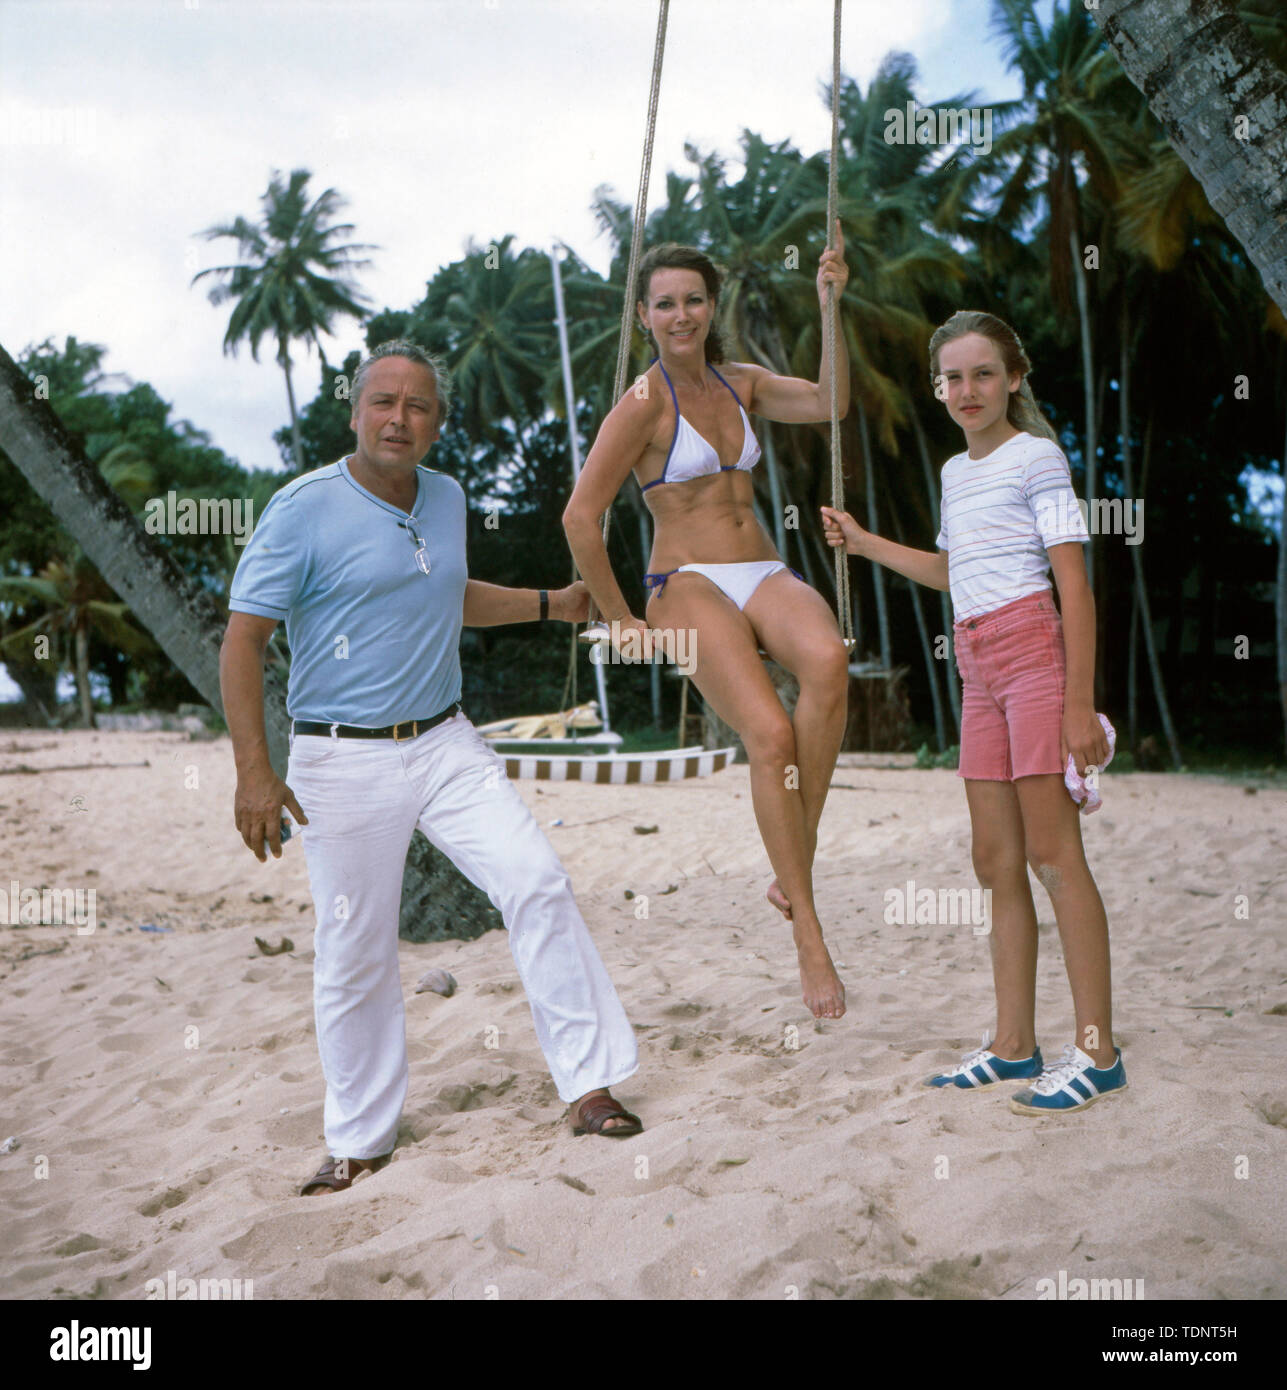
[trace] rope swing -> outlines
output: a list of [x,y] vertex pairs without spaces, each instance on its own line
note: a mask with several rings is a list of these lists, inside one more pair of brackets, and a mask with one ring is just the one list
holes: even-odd
[[[660,0],[645,136],[625,284],[613,397],[614,404],[625,393],[633,331],[633,289],[639,262],[644,227],[669,5],[669,0]],[[824,353],[830,376],[830,421],[831,507],[844,511],[844,485],[839,412],[839,385],[835,369],[836,353],[837,308],[834,285],[827,283],[824,330]],[[828,177],[826,241],[827,250],[835,249],[835,228],[838,206],[839,110],[842,0],[834,0],[831,102],[831,138]],[[855,646],[848,564],[843,547],[836,547],[834,554],[837,620],[848,651]],[[590,621],[581,635],[581,641],[596,642],[606,639],[607,631],[592,601]],[[607,550],[611,517],[610,507],[602,519],[602,537]]]
[[[643,153],[635,205],[627,271],[623,292],[623,305],[612,404],[617,403],[624,391],[628,372],[633,331],[633,287],[639,263],[644,226],[665,42],[669,0],[659,0],[659,7]],[[595,643],[605,640],[608,634],[607,626],[599,616],[592,599],[588,625],[580,635],[580,641]],[[603,515],[601,535],[607,551],[612,511],[610,507]]]
[[[826,284],[825,355],[830,374],[830,440],[832,509],[844,511],[844,487],[839,412],[839,387],[835,367],[836,302],[834,284]],[[838,204],[839,110],[842,0],[835,0],[833,24],[833,54],[831,96],[831,139],[829,160],[827,206],[827,250],[835,250],[835,228]],[[837,546],[833,553],[838,624],[847,650],[852,651],[855,645],[847,557],[844,546]]]

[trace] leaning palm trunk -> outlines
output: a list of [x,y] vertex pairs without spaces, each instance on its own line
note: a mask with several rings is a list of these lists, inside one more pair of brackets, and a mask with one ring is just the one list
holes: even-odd
[[6,668],[11,678],[20,689],[28,714],[38,714],[48,728],[57,727],[56,674],[42,668],[39,662],[26,666],[16,659],[6,656]]
[[[1131,549],[1136,593],[1148,660],[1158,709],[1175,770],[1181,770],[1182,760],[1178,740],[1170,712],[1153,632],[1147,589],[1145,585],[1141,547],[1135,544]],[[1127,317],[1123,311],[1121,342],[1120,409],[1121,448],[1124,480],[1127,498],[1135,497],[1130,433],[1129,392],[1130,379]],[[1152,422],[1150,418],[1145,445],[1145,460],[1151,446]],[[1138,506],[1143,507],[1143,498],[1140,494]]]
[[1287,78],[1256,43],[1229,0],[1100,0],[1089,12],[1104,33],[1128,78],[1143,93],[1171,143],[1261,274],[1270,297],[1287,315],[1287,182],[1281,174],[1287,166]]
[[[176,666],[213,707],[222,711],[218,656],[226,623],[209,592],[190,578],[140,524],[123,501],[71,440],[48,403],[36,399],[32,384],[0,346],[0,434],[9,457]],[[412,842],[404,872],[401,932],[413,939],[473,938],[502,921],[487,899],[418,833]],[[265,670],[264,713],[270,760],[278,776],[286,776],[290,722],[285,709],[285,684],[276,667]]]

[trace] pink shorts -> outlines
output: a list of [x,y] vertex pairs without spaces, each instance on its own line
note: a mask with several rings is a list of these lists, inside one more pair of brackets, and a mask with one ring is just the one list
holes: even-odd
[[961,744],[958,776],[967,779],[1005,781],[1040,774],[1062,775],[1061,734],[1065,687],[1065,652],[1061,619],[1049,589],[1012,602],[990,612],[954,624],[954,654],[963,683]]

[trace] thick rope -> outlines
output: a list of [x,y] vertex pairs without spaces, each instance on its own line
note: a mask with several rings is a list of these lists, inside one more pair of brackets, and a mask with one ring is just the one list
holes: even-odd
[[[839,413],[839,385],[836,367],[836,307],[834,284],[827,283],[824,351],[830,374],[830,439],[832,508],[838,511],[844,511],[844,486]],[[834,0],[833,37],[833,67],[831,91],[831,135],[827,203],[827,250],[834,250],[838,200],[839,131],[839,112],[842,0]],[[841,545],[833,550],[838,624],[847,645],[853,646],[853,628],[847,555]]]
[[[659,8],[645,137],[635,208],[627,272],[623,292],[623,307],[612,403],[616,403],[624,392],[629,366],[633,329],[634,287],[640,256],[644,227],[664,50],[669,0],[659,0]],[[604,513],[602,531],[605,549],[608,542],[611,513],[610,509]]]

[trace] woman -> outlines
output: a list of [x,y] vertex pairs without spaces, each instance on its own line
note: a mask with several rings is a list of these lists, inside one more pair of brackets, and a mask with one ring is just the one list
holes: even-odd
[[[754,812],[776,878],[767,897],[792,923],[804,1000],[815,1017],[840,1018],[845,992],[824,942],[813,899],[811,874],[819,820],[845,726],[848,658],[828,602],[785,566],[754,513],[751,472],[760,455],[747,413],[791,424],[829,419],[831,382],[826,361],[816,382],[776,375],[758,365],[726,363],[715,322],[721,276],[712,262],[698,250],[668,242],[643,257],[634,288],[639,319],[660,355],[606,417],[564,514],[565,531],[577,565],[618,645],[623,639],[650,658],[652,628],[673,659],[675,630],[691,630],[695,682],[710,709],[739,733],[748,754]],[[655,522],[645,622],[631,614],[610,567],[599,522],[633,469]],[[839,230],[836,250],[823,252],[816,281],[823,315],[830,282],[839,301],[848,277]],[[788,717],[762,664],[759,648],[796,676],[801,689],[793,720]],[[840,414],[848,408],[848,360],[842,335],[836,331]]]

